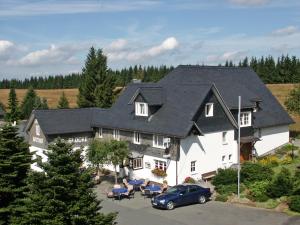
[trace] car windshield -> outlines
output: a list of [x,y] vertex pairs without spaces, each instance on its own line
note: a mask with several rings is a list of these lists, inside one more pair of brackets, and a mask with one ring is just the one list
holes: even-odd
[[170,194],[172,193],[176,193],[184,190],[183,189],[183,188],[179,186],[175,187],[177,186],[173,187],[167,190],[166,193]]

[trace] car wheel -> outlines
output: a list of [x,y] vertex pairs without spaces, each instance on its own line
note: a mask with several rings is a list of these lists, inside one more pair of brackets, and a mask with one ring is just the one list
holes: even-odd
[[200,195],[198,199],[198,201],[200,204],[204,204],[206,201],[206,197],[202,195]]
[[171,201],[167,203],[167,209],[170,210],[174,209],[175,206],[173,202]]

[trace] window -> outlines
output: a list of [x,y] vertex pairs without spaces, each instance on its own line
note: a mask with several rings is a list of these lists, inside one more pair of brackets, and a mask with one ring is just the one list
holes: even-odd
[[135,169],[139,169],[143,168],[143,162],[142,158],[134,158],[132,161],[132,168]]
[[159,135],[153,135],[153,147],[162,148],[164,149],[169,147],[170,145],[171,140],[170,138]]
[[138,116],[148,116],[148,104],[146,103],[140,102],[136,102],[135,105],[135,114]]
[[119,130],[113,130],[113,138],[116,140],[120,140],[120,137]]
[[140,140],[140,133],[136,132],[134,132],[134,136],[133,141],[134,144],[140,144],[141,143]]
[[156,168],[166,171],[167,167],[166,166],[166,162],[165,161],[155,160],[155,168]]
[[232,158],[232,154],[231,153],[228,157],[229,162],[231,162]]
[[225,155],[223,155],[222,157],[222,161],[224,164],[225,160]]
[[222,142],[223,144],[227,144],[227,132],[222,132]]
[[191,172],[195,172],[196,162],[197,161],[192,161],[191,164]]
[[241,127],[251,126],[251,112],[242,112],[240,115],[240,123]]
[[36,124],[35,127],[36,131],[36,135],[39,136],[40,136],[40,128],[39,124]]
[[99,138],[103,138],[103,132],[102,128],[99,128],[98,131],[98,136]]
[[212,117],[213,115],[213,103],[207,103],[205,106],[205,116],[208,117]]

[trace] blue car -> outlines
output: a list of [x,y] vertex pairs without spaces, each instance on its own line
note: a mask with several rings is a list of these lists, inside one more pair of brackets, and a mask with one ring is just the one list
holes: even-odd
[[156,196],[151,199],[152,206],[158,208],[162,208],[170,210],[174,209],[177,206],[187,205],[189,204],[198,203],[202,204],[206,202],[211,196],[211,193],[209,188],[205,188],[195,184],[181,184],[183,185],[178,185],[171,188],[164,193]]

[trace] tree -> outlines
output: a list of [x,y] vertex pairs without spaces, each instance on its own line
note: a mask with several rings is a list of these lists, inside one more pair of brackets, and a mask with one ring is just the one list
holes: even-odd
[[117,167],[118,165],[122,165],[125,159],[128,157],[129,151],[127,142],[121,141],[111,140],[111,141],[106,143],[106,146],[108,154],[108,161],[112,163],[114,167],[115,173],[115,183],[117,183]]
[[10,125],[5,125],[0,132],[0,224],[9,224],[9,221],[12,215],[18,215],[22,210],[22,206],[19,204],[21,199],[24,197],[24,193],[26,188],[26,180],[28,172],[30,168],[31,160],[31,155],[27,144],[22,137],[18,136],[17,128]]
[[9,93],[8,104],[8,111],[6,115],[6,119],[8,122],[12,122],[16,121],[20,119],[20,113],[18,105],[18,102],[15,90],[14,88],[11,88]]
[[300,115],[300,85],[297,86],[297,87],[290,92],[288,97],[284,104],[286,104],[285,105],[289,111],[297,114]]
[[98,211],[101,209],[100,204],[93,190],[94,185],[92,181],[91,175],[89,170],[81,170],[80,167],[83,162],[81,156],[81,150],[74,151],[71,144],[66,143],[59,138],[54,144],[49,145],[48,158],[48,162],[44,163],[38,163],[44,172],[33,172],[29,178],[29,190],[27,194],[25,209],[25,213],[21,216],[13,218],[13,224],[25,225],[26,224],[36,225],[42,224],[57,225],[113,225],[117,214],[111,213],[106,215]]
[[62,91],[62,95],[61,95],[58,103],[57,108],[61,109],[65,109],[69,108],[69,102],[67,98],[66,97],[65,93],[63,92]]
[[92,46],[86,60],[85,65],[82,71],[82,81],[79,88],[79,93],[77,101],[78,106],[82,108],[87,107],[104,107],[106,108],[111,106],[113,98],[113,90],[115,81],[114,78],[107,68],[107,57],[103,53],[101,49],[95,50]]

